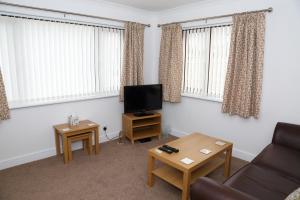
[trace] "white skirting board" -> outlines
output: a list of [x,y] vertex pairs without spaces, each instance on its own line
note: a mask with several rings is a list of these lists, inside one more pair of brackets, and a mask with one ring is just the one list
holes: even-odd
[[[253,160],[255,157],[255,155],[251,153],[241,150],[242,149],[233,148],[233,152],[232,153],[234,157],[244,160],[249,161]],[[177,137],[182,137],[188,135],[188,133],[171,128],[170,132],[169,134],[174,136]]]
[[[56,150],[54,146],[53,148],[45,149],[38,151],[22,155],[11,158],[5,160],[1,160],[0,163],[0,170],[23,164],[38,160],[50,157],[56,155]],[[119,131],[115,132],[112,132],[107,134],[109,138],[110,139],[115,138],[116,140],[119,135]],[[82,144],[79,142],[80,143],[75,143],[73,146],[73,150],[81,149],[82,148]],[[108,140],[104,134],[101,134],[100,137],[100,143],[103,143],[108,141]]]
[[[23,164],[42,159],[50,157],[56,155],[56,151],[54,146],[53,148],[46,149],[26,154],[3,160],[0,161],[0,170]],[[251,161],[255,156],[255,155],[245,151],[239,149],[233,148],[233,156],[247,161]],[[188,135],[187,133],[183,131],[179,131],[175,129],[171,129],[170,134],[171,135],[178,137],[180,137]],[[119,134],[119,131],[115,132],[112,132],[107,134],[110,139],[115,138],[116,140]],[[104,134],[100,134],[100,142],[103,143],[108,141],[108,140]],[[81,143],[77,143],[73,146],[73,150],[76,150],[82,148],[82,147]]]

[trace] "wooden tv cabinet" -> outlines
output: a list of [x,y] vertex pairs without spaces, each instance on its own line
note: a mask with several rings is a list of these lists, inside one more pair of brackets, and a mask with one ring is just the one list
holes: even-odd
[[161,114],[159,113],[154,113],[153,115],[143,116],[135,116],[134,114],[128,113],[127,114],[123,114],[122,119],[123,133],[134,145],[134,141],[137,140],[152,137],[158,137],[160,140],[161,134]]

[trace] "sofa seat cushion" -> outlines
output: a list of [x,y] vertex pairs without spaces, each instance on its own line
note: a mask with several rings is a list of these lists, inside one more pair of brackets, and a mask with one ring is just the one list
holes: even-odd
[[270,144],[251,162],[255,164],[256,165],[263,166],[273,168],[271,169],[277,170],[285,174],[291,178],[292,179],[297,179],[300,183],[300,151],[283,146],[279,145]]
[[251,195],[259,199],[263,199],[270,200],[268,199],[277,200],[281,200],[288,196],[294,190],[299,187],[299,182],[292,180],[288,178],[282,174],[272,169],[259,166],[250,163],[244,167],[226,181],[224,184],[238,190]]

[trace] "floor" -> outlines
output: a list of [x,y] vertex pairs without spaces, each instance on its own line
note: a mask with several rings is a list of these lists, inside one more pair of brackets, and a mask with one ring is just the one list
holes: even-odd
[[[88,156],[87,153],[80,150],[73,152],[73,160],[69,165],[64,165],[61,157],[52,157],[0,171],[0,200],[97,200],[138,200],[143,199],[148,200],[153,199],[158,200],[162,199],[175,200],[179,200],[181,196],[181,191],[156,177],[153,189],[146,186],[147,177],[146,173],[147,169],[147,149],[176,138],[170,136],[161,140],[154,139],[150,142],[142,144],[137,142],[134,146],[125,139],[124,144],[118,144],[116,140],[101,144],[101,154]],[[232,164],[232,173],[247,163],[247,162],[233,157]],[[222,175],[223,171],[221,168],[208,175],[217,181],[222,182],[224,179]]]

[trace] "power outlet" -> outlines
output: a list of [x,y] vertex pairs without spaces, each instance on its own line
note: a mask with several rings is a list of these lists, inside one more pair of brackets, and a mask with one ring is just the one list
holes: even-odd
[[107,130],[107,126],[103,126],[103,130],[106,131]]

